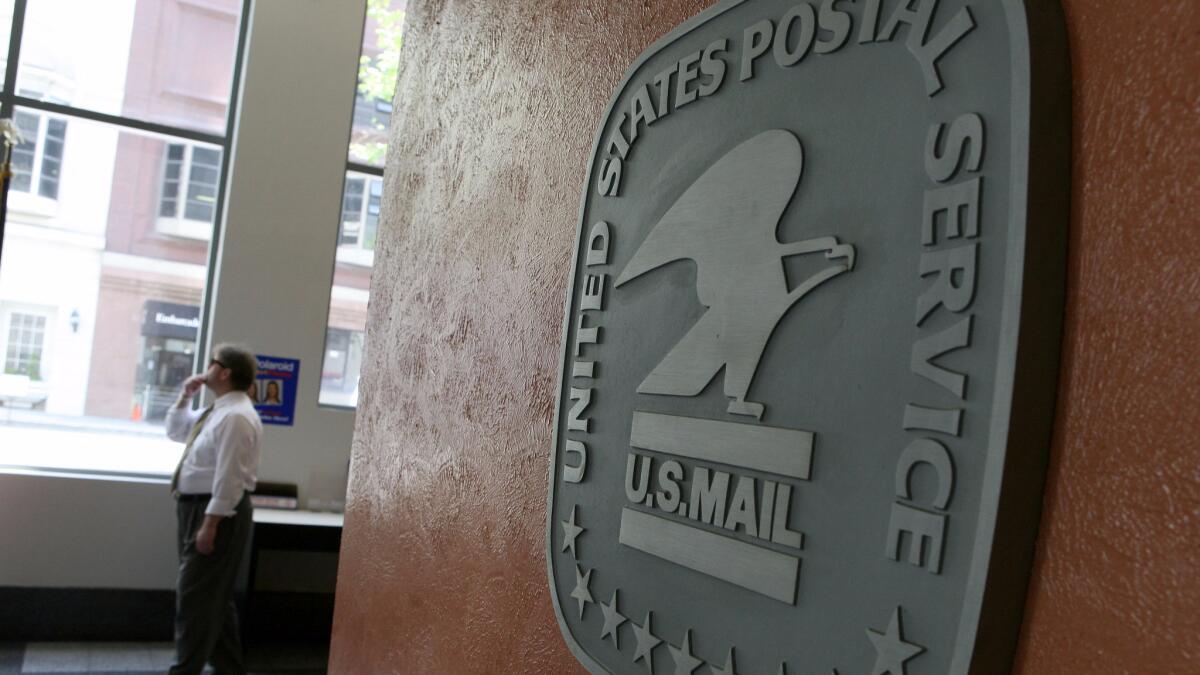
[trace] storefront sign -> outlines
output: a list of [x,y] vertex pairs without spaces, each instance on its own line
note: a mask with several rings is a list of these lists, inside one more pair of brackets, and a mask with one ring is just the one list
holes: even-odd
[[263,423],[289,426],[293,425],[300,367],[300,360],[258,355],[258,369],[255,386],[255,407]]
[[142,335],[171,338],[195,342],[200,326],[200,310],[198,306],[173,303],[162,301],[146,300],[143,305]]
[[589,170],[564,329],[564,353],[551,470],[547,552],[553,600],[567,645],[592,672],[929,675],[1005,671],[1016,640],[1036,526],[1054,402],[1062,308],[1068,185],[1069,85],[1061,18],[1053,3],[1012,0],[756,0],[719,3],[648,50],[629,71],[602,123]]

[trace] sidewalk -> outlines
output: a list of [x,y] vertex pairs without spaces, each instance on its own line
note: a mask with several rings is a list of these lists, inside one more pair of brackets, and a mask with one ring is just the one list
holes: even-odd
[[44,412],[18,408],[8,408],[0,407],[0,426],[11,425],[47,427],[62,429],[120,433],[134,435],[161,436],[163,432],[163,424],[99,417],[59,415]]
[[62,416],[23,410],[0,410],[0,467],[124,473],[128,474],[169,476],[173,472],[183,446],[167,439],[161,425],[103,418]]

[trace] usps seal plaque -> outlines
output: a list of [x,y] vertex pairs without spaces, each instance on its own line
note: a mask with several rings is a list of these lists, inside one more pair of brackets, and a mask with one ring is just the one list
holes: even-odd
[[564,328],[563,358],[550,474],[547,554],[552,597],[566,644],[591,672],[828,675],[907,675],[1008,672],[1016,642],[1036,531],[1054,406],[1062,313],[1069,168],[1069,76],[1062,19],[1055,2],[1027,0],[753,0],[720,3],[672,31],[635,61],[601,121],[585,187]]

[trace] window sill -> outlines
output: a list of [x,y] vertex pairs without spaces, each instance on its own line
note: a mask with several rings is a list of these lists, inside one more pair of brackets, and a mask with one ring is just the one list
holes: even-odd
[[53,220],[58,214],[59,204],[57,200],[39,196],[32,194],[10,189],[8,209],[11,214],[18,217],[22,216],[43,221]]
[[318,402],[318,409],[333,412],[344,412],[352,414],[357,414],[357,407],[346,404],[330,403],[324,403]]
[[158,217],[155,222],[155,229],[158,233],[170,236],[203,241],[207,241],[211,238],[213,229],[212,223],[179,218],[172,218]]

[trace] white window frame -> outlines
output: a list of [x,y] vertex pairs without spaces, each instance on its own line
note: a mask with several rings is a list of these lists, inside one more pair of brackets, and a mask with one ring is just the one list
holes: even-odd
[[55,315],[53,311],[37,307],[20,304],[4,305],[0,313],[0,355],[3,359],[0,363],[0,374],[7,374],[8,360],[8,351],[10,344],[13,319],[15,315],[21,315],[41,318],[45,322],[42,334],[39,357],[39,379],[30,379],[32,387],[36,389],[48,388],[51,377],[51,361]]
[[[213,220],[197,220],[186,217],[186,208],[194,164],[194,152],[197,147],[218,151],[218,164],[216,168],[219,181],[220,167],[220,148],[191,143],[169,142],[163,145],[162,165],[158,182],[159,192],[155,207],[156,218],[155,227],[159,233],[173,236],[206,241],[211,238],[213,227]],[[175,204],[174,215],[162,215],[162,210],[169,163],[169,152],[172,147],[182,147],[184,151],[178,181],[178,191],[174,199]],[[219,186],[214,186],[214,192],[219,192]],[[214,198],[214,209],[213,218],[216,217]]]
[[[57,214],[59,201],[57,193],[54,197],[42,196],[41,189],[45,159],[46,136],[49,130],[49,119],[57,119],[65,125],[69,122],[66,118],[25,109],[17,109],[14,114],[14,125],[18,116],[26,116],[36,119],[37,129],[33,138],[24,140],[33,143],[33,159],[30,171],[30,184],[28,190],[19,188],[14,180],[10,181],[10,207],[14,210],[33,215],[51,217]],[[65,161],[66,130],[64,131],[63,152],[59,158],[58,193],[61,193],[63,174],[62,168]]]

